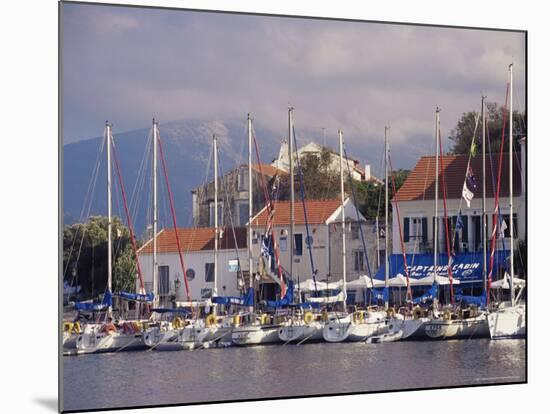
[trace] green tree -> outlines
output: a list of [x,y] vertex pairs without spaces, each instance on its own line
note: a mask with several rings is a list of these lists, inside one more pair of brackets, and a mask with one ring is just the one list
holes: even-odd
[[[448,138],[452,141],[453,145],[450,152],[454,154],[467,154],[470,149],[472,138],[475,128],[475,119],[479,116],[479,112],[475,111],[471,111],[462,114],[455,127],[451,132]],[[508,129],[508,120],[505,126],[503,122],[505,109],[499,106],[495,103],[487,103],[487,137],[486,148],[487,152],[499,152],[503,128],[505,128],[505,139],[507,139]],[[518,139],[526,136],[526,114],[514,110],[513,117],[513,128],[516,149]],[[477,150],[480,151],[482,143],[481,118],[476,133],[475,142]],[[505,151],[507,151],[507,143],[505,143]],[[510,113],[506,113],[507,118]]]
[[[300,157],[300,163],[302,170],[306,199],[332,199],[340,197],[340,171],[332,165],[333,155],[329,149],[323,149],[320,154],[305,154]],[[377,216],[384,216],[385,197],[384,184],[376,181],[360,182],[353,179],[353,184],[359,210],[367,219],[373,219]],[[279,199],[288,201],[290,193],[290,176],[284,175],[279,178]],[[397,190],[402,186],[410,171],[400,169],[393,173]],[[295,199],[300,201],[300,177],[298,167],[295,172]],[[344,192],[351,197],[352,193],[347,169],[344,176]],[[391,200],[394,194],[390,183],[389,195]]]
[[[104,292],[107,284],[107,275],[108,221],[106,217],[94,216],[86,223],[79,223],[65,226],[63,233],[63,256],[64,280],[71,285],[80,285],[85,296],[92,296]],[[114,217],[112,221],[113,261],[113,291],[124,290],[134,291],[136,280],[136,265],[131,245],[129,229],[123,225],[118,217]]]

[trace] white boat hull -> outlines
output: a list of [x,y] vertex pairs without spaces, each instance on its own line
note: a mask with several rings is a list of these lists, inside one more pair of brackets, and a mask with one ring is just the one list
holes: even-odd
[[251,325],[238,327],[234,328],[231,334],[231,338],[233,343],[238,346],[268,344],[280,342],[279,334],[280,324],[275,325]]
[[278,334],[280,340],[285,343],[295,343],[310,341],[310,342],[322,340],[323,338],[323,324],[317,321],[314,321],[308,324],[304,322],[300,323],[295,323],[284,325],[279,329]]
[[489,337],[489,328],[486,315],[483,314],[473,318],[452,320],[435,319],[425,323],[425,332],[428,337],[432,339],[466,339],[484,337]]
[[401,340],[416,340],[429,339],[425,332],[425,325],[432,319],[426,318],[421,318],[417,319],[404,319],[398,323],[399,328],[402,330],[403,334]]
[[107,352],[128,351],[133,351],[145,349],[143,342],[142,333],[128,334],[124,334],[117,332],[108,334],[104,333],[88,332],[78,336],[76,343],[77,354],[81,354]]
[[487,318],[488,322],[490,335],[491,339],[522,338],[526,338],[525,308],[525,305],[521,305],[512,306],[502,308],[488,314]]

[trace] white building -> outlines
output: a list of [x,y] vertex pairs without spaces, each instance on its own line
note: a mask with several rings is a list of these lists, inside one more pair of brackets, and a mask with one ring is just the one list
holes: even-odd
[[[214,286],[214,228],[177,228],[189,287],[190,298],[194,300],[205,299],[211,296]],[[157,252],[159,297],[162,304],[167,305],[174,300],[182,301],[187,299],[185,284],[176,241],[175,231],[171,229],[163,229],[157,235]],[[217,295],[228,296],[240,296],[238,273],[235,268],[236,260],[239,259],[243,271],[248,271],[248,267],[246,243],[246,228],[235,228],[234,235],[231,228],[222,229],[219,241]],[[138,252],[139,259],[143,274],[146,292],[152,291],[153,257],[153,242],[151,238]]]
[[[443,172],[445,178],[447,194],[447,214],[449,218],[450,234],[454,234],[453,247],[455,252],[478,252],[483,250],[482,237],[482,155],[478,154],[471,159],[471,167],[477,186],[473,191],[474,197],[469,207],[462,197],[462,191],[467,169],[468,155],[446,155],[439,159],[441,171],[439,178],[439,196],[438,209],[439,225],[438,250],[442,253],[447,253],[444,214],[444,195]],[[434,242],[435,156],[428,156],[420,159],[402,186],[392,200],[393,223],[398,223],[396,212],[396,204],[399,209],[405,253],[424,253],[433,252]],[[521,141],[521,155],[514,156],[513,173],[514,232],[516,239],[525,240],[526,234],[525,191],[525,138]],[[486,155],[486,195],[487,239],[490,246],[495,200],[499,154]],[[500,189],[500,208],[506,227],[502,233],[499,229],[498,234],[504,233],[505,240],[499,239],[497,248],[501,249],[504,241],[505,249],[509,249],[509,171],[508,153],[503,155]],[[401,253],[400,230],[398,225],[393,225],[393,253]],[[456,220],[460,212],[463,224],[463,228],[455,233]],[[491,167],[494,172],[494,180],[491,174]]]
[[[296,150],[298,158],[309,155],[313,155],[320,157],[323,150],[328,151],[330,155],[330,165],[332,170],[338,172],[340,171],[340,155],[331,149],[318,144],[314,142],[311,142]],[[360,181],[375,181],[379,183],[383,183],[379,179],[372,175],[371,176],[370,165],[366,164],[364,169],[362,169],[358,160],[351,158],[344,158],[344,162],[349,164],[345,166],[346,176],[348,165],[353,179]],[[273,161],[272,165],[277,168],[288,172],[290,168],[289,164],[288,147],[287,141],[283,140],[280,149],[278,157]]]
[[[317,280],[335,282],[341,280],[343,275],[342,258],[343,257],[341,215],[341,200],[306,200],[305,205],[310,236],[311,250],[314,266],[317,271]],[[344,204],[346,231],[346,260],[347,280],[353,280],[366,273],[367,267],[364,255],[363,245],[359,230],[360,223],[366,240],[369,261],[372,272],[376,272],[376,244],[372,224],[367,224],[366,220],[357,210],[351,201],[347,199]],[[309,255],[305,217],[303,203],[295,201],[295,248],[292,277],[296,281],[304,281],[312,278],[311,260]],[[290,272],[290,225],[291,203],[287,201],[279,201],[274,204],[273,226],[276,246],[279,252],[279,262],[285,271]],[[265,233],[268,214],[265,208],[252,219],[253,242],[252,247],[253,257],[258,258],[260,254],[261,242],[261,236]]]

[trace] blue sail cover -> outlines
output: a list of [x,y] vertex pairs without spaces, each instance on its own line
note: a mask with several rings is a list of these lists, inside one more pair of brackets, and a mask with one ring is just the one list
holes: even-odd
[[[462,283],[471,283],[482,282],[483,278],[482,272],[483,268],[483,252],[477,253],[459,253],[452,257],[452,268],[453,278],[458,280]],[[434,270],[434,266],[433,254],[426,253],[424,254],[406,254],[406,259],[409,272],[410,279],[420,279],[429,276],[433,276]],[[389,260],[390,269],[389,274],[390,278],[399,274],[406,275],[402,254],[391,254]],[[494,263],[495,269],[494,275],[500,269],[506,268],[506,261],[509,255],[509,250],[504,251],[500,250],[495,252],[495,259]],[[437,274],[444,277],[448,276],[447,269],[448,257],[446,253],[441,253],[438,258]],[[380,280],[385,280],[385,262],[379,269],[374,278]],[[490,254],[487,254],[487,264],[490,259]]]
[[146,294],[139,294],[127,292],[119,292],[114,294],[114,296],[120,297],[120,298],[131,301],[146,302],[152,302],[154,299],[154,293],[150,292]]
[[75,302],[75,310],[92,311],[101,311],[106,309],[110,306],[112,306],[112,296],[111,292],[107,291],[104,295],[103,301],[101,303],[85,302]]
[[216,304],[231,305],[243,306],[246,307],[253,306],[254,302],[254,288],[248,288],[247,295],[239,297],[229,296],[216,296],[211,298],[211,301]]
[[421,296],[413,299],[413,303],[416,304],[423,304],[428,302],[433,301],[433,299],[438,297],[438,285],[437,283],[433,283],[430,289],[425,293]]
[[382,301],[384,302],[389,301],[389,289],[385,287],[383,288],[375,288],[372,290],[373,294],[373,299],[378,301]]
[[294,283],[291,281],[289,281],[287,286],[287,290],[283,298],[279,300],[271,301],[266,301],[266,304],[268,307],[275,308],[286,306],[288,306],[292,304],[294,299]]
[[187,308],[180,307],[178,308],[152,308],[151,311],[154,312],[162,314],[171,313],[191,314],[192,312]]
[[455,295],[455,302],[460,302],[464,304],[471,305],[475,305],[479,307],[485,307],[487,302],[486,294],[484,290],[483,293],[479,296],[475,296],[463,295],[462,293]]

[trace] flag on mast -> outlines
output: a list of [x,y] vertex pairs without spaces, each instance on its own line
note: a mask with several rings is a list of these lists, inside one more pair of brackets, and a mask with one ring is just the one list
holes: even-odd
[[470,207],[471,202],[474,197],[474,192],[477,188],[477,184],[471,167],[469,164],[465,180],[463,185],[462,196],[466,202],[467,206]]

